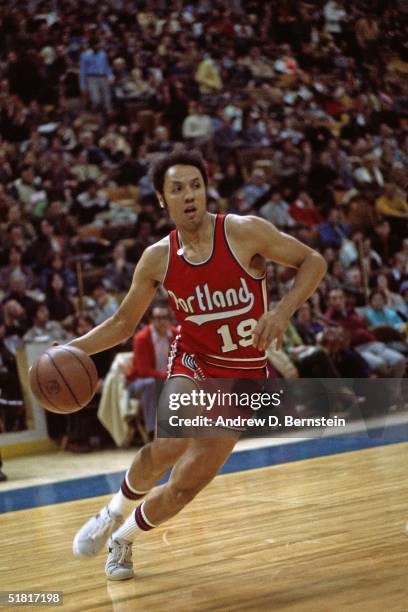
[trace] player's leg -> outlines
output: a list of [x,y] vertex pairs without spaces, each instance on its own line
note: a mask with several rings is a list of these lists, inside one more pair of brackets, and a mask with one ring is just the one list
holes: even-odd
[[[137,503],[165,473],[169,467],[173,465],[186,449],[188,444],[188,439],[165,438],[167,439],[157,439],[141,448],[136,455],[130,468],[126,474],[117,493],[113,497],[108,504],[86,522],[75,535],[73,543],[73,554],[78,557],[92,557],[102,550],[112,532],[118,528]],[[175,377],[166,382],[160,401],[164,402],[168,401],[169,394],[176,388],[181,388]],[[183,378],[182,382],[183,390],[187,392],[195,387],[195,383],[191,380]]]
[[188,448],[173,467],[169,481],[165,484],[155,488],[147,495],[145,501],[138,506],[121,527],[113,533],[109,543],[109,552],[105,570],[108,578],[112,580],[121,580],[131,578],[133,574],[132,551],[132,543],[137,535],[149,530],[173,517],[189,503],[215,476],[230,454],[238,438],[238,434],[227,438],[202,439],[204,438],[189,439]]
[[[147,492],[160,478],[170,465],[174,465],[168,483],[156,488],[146,499],[146,512],[152,515],[151,521],[156,524],[164,521],[173,516],[205,486],[214,476],[230,454],[239,436],[239,432],[231,432],[230,435],[213,438],[209,437],[185,438],[159,438],[139,451],[127,475],[127,483],[136,491]],[[169,405],[169,399],[172,395],[188,394],[196,389],[196,384],[192,379],[185,377],[174,377],[167,381],[159,401],[159,416],[164,413],[161,409],[162,405],[166,412]],[[190,407],[186,406],[185,411],[187,415],[192,416]]]
[[231,453],[240,434],[234,434],[229,437],[206,439],[190,439],[187,450],[174,465],[168,482],[152,490],[148,495],[143,503],[143,513],[153,525],[158,525],[173,517],[181,510],[207,485],[212,481]]
[[125,517],[131,512],[139,500],[146,495],[154,484],[161,478],[168,469],[186,449],[187,439],[169,439],[165,440],[156,440],[139,450],[130,468],[126,474],[117,493],[112,498],[109,503],[83,525],[74,537],[73,546],[73,554],[78,557],[92,557],[102,550],[112,532],[116,530],[124,521]]

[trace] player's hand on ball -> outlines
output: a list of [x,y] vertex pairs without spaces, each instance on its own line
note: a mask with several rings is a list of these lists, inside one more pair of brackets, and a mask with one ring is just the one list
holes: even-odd
[[262,352],[268,348],[274,340],[275,342],[275,350],[280,350],[282,347],[284,334],[289,324],[290,316],[281,310],[275,309],[276,310],[269,311],[261,316],[253,332],[253,346]]

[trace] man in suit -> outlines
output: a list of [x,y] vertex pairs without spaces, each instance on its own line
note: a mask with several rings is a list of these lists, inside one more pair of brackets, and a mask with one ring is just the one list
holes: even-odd
[[167,365],[170,346],[176,335],[176,328],[171,325],[169,311],[166,304],[155,304],[151,312],[151,322],[135,334],[133,341],[133,360],[127,375],[128,389],[130,396],[140,399],[147,431],[152,437],[155,427],[155,418],[157,402],[163,382],[167,377]]

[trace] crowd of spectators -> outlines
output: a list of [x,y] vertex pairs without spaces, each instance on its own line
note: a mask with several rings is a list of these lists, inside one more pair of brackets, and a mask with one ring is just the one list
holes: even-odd
[[[145,248],[169,232],[172,223],[159,207],[147,174],[151,158],[171,151],[177,143],[200,148],[209,163],[209,210],[260,215],[323,253],[330,271],[313,298],[297,315],[285,350],[293,372],[305,377],[315,372],[346,376],[351,367],[354,376],[404,376],[408,306],[408,207],[405,188],[408,152],[406,11],[403,0],[321,0],[314,2],[238,0],[83,0],[5,2],[0,0],[0,334],[8,353],[0,352],[0,370],[21,343],[45,336],[62,342],[75,334],[75,321],[80,311],[97,324],[112,314],[130,283],[133,269]],[[268,269],[271,302],[277,301],[292,281],[293,273],[272,265]]]

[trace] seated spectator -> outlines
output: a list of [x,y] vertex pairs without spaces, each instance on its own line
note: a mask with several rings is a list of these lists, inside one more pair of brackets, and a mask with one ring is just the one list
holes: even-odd
[[[21,238],[19,235],[20,240],[14,240],[13,242],[18,245],[23,247],[24,252],[30,241],[35,238],[36,233],[33,225],[29,219],[29,215],[25,213],[21,204],[10,199],[8,206],[7,223],[6,221],[5,227],[8,233],[14,223],[15,224],[21,227],[24,244],[20,244]],[[1,187],[0,189],[0,199],[1,197]]]
[[401,240],[397,232],[392,232],[390,224],[388,220],[384,219],[379,221],[375,224],[373,234],[370,236],[371,238],[373,248],[381,258],[383,262],[388,262],[389,260],[400,248]]
[[150,141],[147,147],[147,151],[150,153],[168,153],[172,151],[174,144],[170,138],[170,136],[168,128],[162,125],[160,125],[155,129],[153,138]]
[[289,115],[284,118],[283,123],[283,129],[280,133],[280,138],[284,141],[288,138],[296,147],[302,141],[304,137],[302,132],[297,129],[299,127],[295,117],[293,115]]
[[3,309],[4,323],[6,330],[6,335],[9,339],[16,336],[15,341],[19,338],[22,338],[29,328],[28,318],[24,308],[17,300],[11,299],[5,303],[4,302]]
[[132,280],[134,270],[134,266],[126,260],[126,251],[124,246],[122,243],[118,243],[115,247],[112,254],[112,262],[106,265],[104,271],[105,282],[107,283],[109,289],[118,293],[126,292],[129,290]]
[[154,433],[157,402],[162,384],[167,376],[167,368],[169,351],[171,343],[175,339],[176,329],[171,325],[169,311],[167,305],[156,304],[151,310],[151,323],[135,334],[133,342],[133,360],[127,376],[129,394],[141,400],[146,428],[150,435]]
[[242,142],[242,146],[246,148],[257,147],[262,146],[260,145],[266,146],[270,145],[270,139],[265,133],[262,122],[259,118],[259,113],[255,112],[248,112],[243,115],[242,122],[242,128],[240,134]]
[[260,168],[255,168],[252,172],[249,182],[248,182],[243,186],[242,190],[244,193],[248,202],[251,206],[254,205],[256,206],[257,201],[261,199],[266,194],[270,191],[270,185],[266,181],[265,172]]
[[95,303],[95,305],[92,310],[92,314],[96,325],[98,325],[113,315],[117,311],[119,304],[116,298],[107,291],[103,283],[99,283],[92,289],[92,297]]
[[132,89],[133,88],[129,87],[130,77],[127,69],[126,62],[123,58],[117,57],[113,62],[112,68],[113,74],[113,81],[112,88],[115,99],[119,101],[125,99],[132,99]]
[[59,322],[63,325],[68,324],[75,311],[74,305],[71,299],[69,298],[63,277],[58,272],[53,272],[48,278],[46,290],[46,302],[48,306],[51,319]]
[[36,283],[35,277],[30,267],[22,264],[23,251],[16,245],[11,247],[10,248],[8,254],[8,264],[1,269],[0,282],[0,289],[4,291],[8,289],[11,275],[16,272],[26,277],[27,289],[32,289]]
[[26,212],[37,217],[41,217],[45,211],[47,206],[47,194],[41,183],[41,179],[35,176],[33,166],[29,164],[25,164],[21,167],[20,174],[21,174],[20,178],[16,179],[13,184],[13,189],[16,199],[23,203]]
[[88,164],[94,164],[99,165],[108,160],[107,159],[100,147],[95,143],[95,136],[93,132],[89,130],[82,130],[79,135],[79,144],[82,148],[87,154]]
[[362,251],[363,265],[365,269],[367,274],[370,275],[375,271],[379,270],[382,266],[383,262],[381,258],[377,252],[371,247],[371,238],[363,238],[362,243]]
[[66,265],[66,262],[61,253],[53,253],[45,268],[41,271],[40,278],[40,287],[45,293],[49,278],[52,274],[57,273],[63,278],[64,284],[69,294],[75,294],[77,287],[77,281],[75,273]]
[[66,340],[68,337],[61,325],[56,321],[50,320],[50,315],[48,306],[43,303],[38,303],[34,312],[33,325],[26,333],[22,339],[26,342],[44,341],[51,342],[55,341],[60,342]]
[[113,124],[109,129],[108,133],[98,142],[108,162],[112,166],[116,166],[124,162],[124,161],[130,154],[131,150],[130,146],[124,137],[120,132],[120,129]]
[[[226,105],[220,111],[222,117],[227,119],[231,121],[231,125],[234,131],[237,135],[241,133],[243,125],[243,120],[244,110],[235,102],[231,101]],[[242,142],[240,139],[239,141],[242,146]]]
[[295,326],[291,323],[287,329],[284,338],[284,349],[297,367],[300,377],[307,378],[317,378],[321,377],[334,378],[339,376],[328,356],[324,350],[320,346],[316,346],[309,327],[305,333],[305,325],[300,325],[308,342],[306,345]]
[[276,72],[286,75],[295,75],[298,70],[298,64],[293,54],[293,52],[289,44],[284,44],[281,48],[281,54],[279,58],[275,61],[274,68]]
[[220,197],[229,199],[236,191],[242,187],[244,181],[240,167],[238,163],[234,161],[228,162],[223,171],[223,176],[219,181],[217,186]]
[[0,313],[0,418],[0,432],[20,431],[26,428],[26,421],[23,394],[19,378],[15,354],[10,349],[7,342],[7,332],[2,313]]
[[328,272],[326,275],[326,279],[328,283],[330,289],[340,287],[344,285],[346,277],[346,272],[344,268],[343,263],[339,260],[334,260],[330,265],[329,263]]
[[399,191],[394,183],[386,183],[383,188],[382,193],[377,199],[375,206],[377,212],[382,215],[388,217],[392,217],[404,219],[408,219],[408,205],[406,197],[403,193]]
[[154,96],[158,87],[158,83],[153,74],[149,74],[136,66],[131,72],[130,79],[127,83],[127,95],[133,99],[148,100]]
[[41,219],[37,239],[32,243],[27,251],[27,259],[30,261],[35,262],[34,269],[36,273],[40,274],[43,269],[55,253],[62,253],[62,242],[55,234],[55,230],[53,224],[46,218]]
[[374,279],[376,288],[382,291],[386,298],[386,306],[398,310],[404,304],[402,296],[395,292],[391,291],[389,286],[390,282],[389,279],[388,274],[379,272],[381,273],[376,274]]
[[340,3],[335,0],[328,0],[324,6],[325,30],[338,40],[339,40],[342,31],[343,25],[347,18],[347,14]]
[[88,181],[96,181],[100,180],[103,176],[101,168],[95,163],[90,163],[89,158],[89,154],[87,150],[81,150],[78,154],[74,163],[70,170],[74,178],[80,183]]
[[364,155],[361,165],[354,172],[354,177],[358,187],[362,189],[369,189],[376,193],[380,192],[380,191],[384,185],[384,177],[378,163],[377,157],[372,153]]
[[281,143],[281,149],[277,150],[274,155],[272,161],[273,172],[282,185],[291,187],[296,189],[298,185],[298,177],[302,169],[302,159],[299,150],[288,137]]
[[364,60],[371,60],[377,56],[377,46],[380,35],[380,31],[379,26],[372,14],[362,14],[360,18],[354,24],[356,42],[360,49]]
[[190,142],[195,146],[201,146],[206,144],[211,139],[213,132],[213,125],[211,117],[205,113],[202,105],[194,101],[191,101],[189,107],[189,115],[184,120],[182,127],[183,138]]
[[405,281],[401,286],[400,290],[402,298],[403,298],[403,304],[398,308],[399,313],[403,316],[406,321],[408,321],[408,281]]
[[33,320],[34,312],[38,304],[39,303],[28,294],[26,277],[19,272],[14,271],[10,278],[8,290],[3,299],[3,303],[4,305],[11,300],[17,301],[22,307],[26,313],[29,323],[31,324]]
[[[320,211],[325,212],[334,206],[333,190],[334,184],[338,177],[338,173],[333,168],[331,164],[330,155],[328,151],[325,150],[320,152],[319,158],[312,166],[309,173],[307,181],[308,191],[313,200],[317,205]],[[317,129],[317,146],[321,146],[322,142],[319,136],[320,126]],[[310,138],[315,137],[311,133]]]
[[322,317],[317,317],[308,301],[299,308],[296,314],[295,326],[301,338],[306,345],[315,345],[317,342],[317,336],[324,330],[325,322]]
[[401,250],[400,253],[405,262],[405,270],[407,274],[408,272],[408,238],[405,238],[402,242]]
[[327,247],[322,250],[322,254],[326,261],[329,267],[335,261],[338,259],[338,254],[337,250],[332,248],[333,247]]
[[341,219],[340,212],[334,208],[329,211],[326,221],[318,225],[319,242],[322,248],[331,247],[338,249],[342,246],[344,240],[350,238],[350,230],[348,226],[339,219]]
[[225,165],[228,163],[229,159],[240,143],[238,136],[232,125],[232,119],[222,114],[221,125],[215,129],[214,136],[214,145],[217,152],[220,164]]
[[240,215],[255,214],[257,212],[254,207],[250,205],[244,192],[241,188],[235,192],[229,200],[228,207],[228,212],[231,213]]
[[32,236],[27,230],[26,223],[13,223],[15,222],[9,224],[6,230],[6,234],[4,243],[4,247],[6,252],[13,246],[17,247],[21,250],[23,258],[23,263],[27,263],[31,261],[26,255],[28,249],[33,239],[36,235],[34,229]]
[[136,238],[131,246],[126,251],[127,259],[134,264],[138,262],[142,254],[146,248],[153,244],[154,240],[154,223],[152,218],[143,214],[139,215],[139,216],[135,226],[134,231]]
[[350,334],[343,328],[339,326],[328,326],[324,331],[321,340],[321,344],[327,351],[339,375],[343,378],[367,378],[372,377],[372,370],[363,356],[350,346]]
[[60,199],[55,199],[49,203],[46,213],[46,218],[53,227],[56,238],[62,246],[64,250],[68,247],[70,238],[76,235],[77,231],[77,228],[72,218],[68,214],[66,205]]
[[360,307],[365,305],[365,299],[366,289],[364,283],[362,271],[359,266],[353,265],[346,271],[345,276],[345,283],[344,288],[347,296],[351,295],[355,299],[358,306]]
[[393,258],[393,264],[391,270],[391,276],[396,287],[399,287],[404,281],[408,280],[408,274],[406,270],[405,256],[401,253],[396,253]]
[[346,309],[346,302],[344,290],[340,289],[332,289],[329,294],[329,307],[325,314],[327,320],[334,322],[350,332],[350,346],[356,349],[359,354],[363,357],[373,371],[383,376],[395,378],[400,378],[404,375],[405,369],[405,358],[398,352],[389,348],[382,342],[378,342],[373,332],[369,330],[366,322],[353,308]]
[[368,198],[363,196],[362,193],[351,198],[348,203],[346,216],[346,220],[352,232],[359,231],[367,232],[372,230],[376,220],[376,216],[373,207]]
[[290,215],[288,203],[283,199],[279,191],[273,192],[269,202],[268,202],[261,207],[259,211],[260,216],[266,219],[281,229],[292,227],[296,224],[294,220]]
[[405,333],[406,331],[406,325],[398,314],[396,310],[386,305],[386,295],[381,289],[375,289],[371,292],[369,301],[370,307],[366,309],[365,316],[371,326],[388,326],[400,332]]
[[75,204],[72,206],[71,211],[78,219],[79,225],[85,225],[91,223],[97,214],[109,209],[109,198],[105,191],[99,190],[96,181],[88,180],[83,186],[84,190],[80,192],[76,199]]
[[291,205],[289,209],[290,217],[299,224],[304,224],[313,229],[318,224],[322,222],[322,218],[321,215],[315,206],[313,200],[304,190]]
[[352,165],[349,156],[336,138],[331,138],[328,144],[328,151],[331,163],[331,167],[337,171],[339,176],[339,185],[347,189],[351,189],[353,185]]

